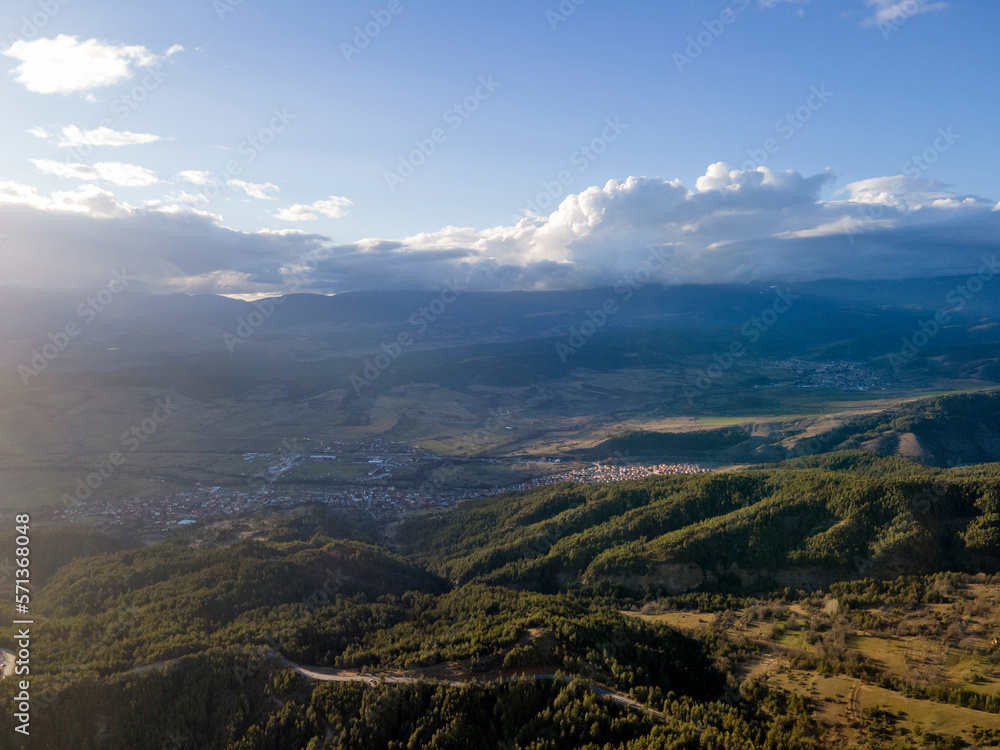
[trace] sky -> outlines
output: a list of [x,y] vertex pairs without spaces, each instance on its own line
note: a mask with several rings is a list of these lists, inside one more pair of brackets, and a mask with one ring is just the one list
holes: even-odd
[[616,0],[363,1],[183,0],[142,8],[115,0],[8,0],[0,33],[0,287],[92,289],[123,269],[153,291],[250,295],[378,289],[439,289],[449,281],[471,289],[567,289],[612,286],[655,252],[662,259],[655,281],[662,284],[924,276],[972,273],[991,260],[999,245],[1000,100],[995,93],[1000,65],[992,37],[1000,26],[1000,5],[968,0]]

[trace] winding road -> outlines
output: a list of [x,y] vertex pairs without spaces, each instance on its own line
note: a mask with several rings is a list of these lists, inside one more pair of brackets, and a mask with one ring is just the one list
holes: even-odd
[[[583,678],[551,674],[521,674],[508,677],[482,678],[472,677],[448,680],[421,676],[410,676],[386,673],[373,675],[320,667],[308,667],[297,664],[274,652],[267,654],[278,663],[311,680],[331,682],[361,682],[372,685],[380,683],[397,684],[409,684],[422,683],[454,687],[460,687],[471,684],[507,683],[522,679],[539,680],[558,680],[568,683]],[[595,683],[585,682],[586,686],[598,697],[650,716],[666,723],[666,718],[663,713],[644,705],[628,696]],[[131,669],[129,674],[142,674],[156,670],[166,670],[178,667],[180,659],[171,659]],[[1,649],[3,678],[14,672],[15,655],[9,651]]]
[[[545,680],[559,680],[568,683],[578,678],[563,675],[547,674],[526,674],[510,677],[502,677],[483,679],[474,677],[458,680],[451,680],[390,674],[374,675],[361,674],[341,670],[301,666],[277,654],[272,654],[278,663],[311,680],[341,682],[362,682],[373,685],[382,682],[393,684],[412,684],[420,682],[455,687],[459,687],[474,683],[504,683],[522,679]],[[644,705],[624,694],[616,692],[598,684],[587,682],[587,687],[599,697],[666,722],[666,718],[663,713]]]

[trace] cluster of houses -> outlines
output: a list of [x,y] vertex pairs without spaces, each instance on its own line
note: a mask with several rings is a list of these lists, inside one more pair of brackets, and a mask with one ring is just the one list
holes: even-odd
[[699,474],[709,472],[696,463],[648,465],[613,465],[597,464],[546,476],[509,486],[470,490],[463,490],[427,485],[411,489],[368,485],[310,490],[294,489],[269,483],[257,490],[202,486],[189,491],[119,500],[98,500],[57,509],[53,512],[54,520],[74,521],[85,518],[102,526],[128,528],[136,526],[153,531],[194,524],[200,521],[225,519],[267,508],[291,508],[310,502],[318,502],[338,507],[362,510],[377,518],[384,518],[405,512],[436,507],[446,507],[459,500],[483,497],[561,482],[609,483],[660,475]]

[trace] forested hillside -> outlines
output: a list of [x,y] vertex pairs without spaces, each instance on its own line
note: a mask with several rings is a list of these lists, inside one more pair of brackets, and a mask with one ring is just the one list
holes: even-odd
[[925,468],[899,459],[879,459],[859,451],[737,473],[656,478],[610,485],[559,485],[464,505],[453,512],[412,521],[401,535],[411,556],[458,583],[480,582],[549,591],[605,582],[637,596],[679,592],[695,588],[723,591],[824,585],[845,578],[923,573],[939,570],[996,570],[999,499],[996,468],[945,471]]
[[[832,746],[822,702],[765,669],[778,658],[798,673],[867,681],[904,699],[961,706],[991,721],[1000,704],[974,685],[992,681],[1000,655],[986,646],[994,604],[977,592],[1000,567],[1000,466],[986,465],[943,470],[858,450],[789,461],[782,465],[711,475],[660,477],[609,485],[556,485],[464,503],[455,509],[413,517],[396,529],[391,543],[322,509],[269,524],[251,538],[208,546],[190,533],[151,547],[126,549],[107,539],[92,549],[67,537],[63,564],[35,595],[32,684],[38,710],[31,743],[9,747],[80,748],[468,748],[470,742],[510,748],[807,748]],[[902,628],[914,633],[944,632],[978,667],[932,680],[866,658],[863,639],[892,638]],[[939,612],[937,624],[906,624],[923,609],[969,600],[965,624]],[[857,713],[863,736],[904,737],[877,713]],[[5,679],[0,694],[12,698],[16,683]],[[8,712],[0,720],[9,738],[12,719]],[[798,632],[806,632],[804,644],[790,651]]]
[[632,429],[575,453],[592,460],[647,460],[678,458],[727,460],[736,463],[762,463],[848,450],[865,450],[878,455],[903,457],[929,466],[950,467],[1000,460],[1000,391],[990,391],[921,398],[871,414],[843,417],[836,420],[791,418],[785,421],[755,424],[753,417],[747,417],[743,426],[675,432]]

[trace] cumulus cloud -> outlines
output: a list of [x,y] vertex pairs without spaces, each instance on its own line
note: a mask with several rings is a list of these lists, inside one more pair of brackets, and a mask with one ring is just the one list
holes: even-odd
[[0,224],[9,235],[0,258],[0,279],[17,279],[28,288],[91,288],[105,281],[110,269],[126,267],[154,291],[229,292],[253,293],[288,287],[288,274],[281,269],[298,262],[326,242],[322,236],[241,233],[221,226],[217,215],[174,206],[124,207],[108,194],[107,204],[101,212],[99,188],[84,186],[74,195],[39,196],[34,189],[0,183]]
[[949,190],[949,186],[936,180],[911,178],[903,175],[896,176],[868,179],[849,184],[834,194],[835,197],[843,195],[853,203],[885,206],[906,213],[937,208],[968,209],[977,210],[989,201],[967,194],[959,194]]
[[167,203],[177,203],[195,205],[203,205],[209,203],[209,198],[202,193],[192,194],[182,190],[180,193],[170,193],[165,196],[162,202]]
[[752,280],[808,280],[825,277],[890,278],[963,272],[979,267],[980,257],[1000,235],[991,210],[994,202],[948,191],[946,186],[930,181],[889,178],[850,184],[833,200],[821,201],[820,192],[835,178],[828,172],[810,176],[761,168],[741,172],[721,163],[711,166],[692,190],[679,182],[637,177],[612,181],[567,197],[550,216],[524,218],[515,225],[481,229],[450,227],[397,240],[370,239],[334,246],[310,275],[315,285],[326,289],[435,288],[445,279],[460,278],[477,289],[573,289],[612,285],[634,271],[654,247],[668,259],[655,281],[666,284],[742,282]]
[[319,200],[311,204],[298,204],[280,210],[274,215],[281,220],[293,222],[317,220],[320,215],[332,218],[340,218],[346,215],[348,206],[353,205],[353,201],[345,197],[333,196],[324,200]]
[[875,229],[892,227],[895,223],[890,220],[883,220],[861,215],[862,216],[843,216],[827,223],[820,224],[816,227],[798,230],[791,230],[778,233],[774,236],[784,239],[800,239],[838,236],[838,235],[851,237],[864,232]]
[[948,2],[927,2],[927,0],[866,0],[866,5],[876,10],[872,16],[864,20],[862,25],[869,27],[895,23],[899,23],[909,17],[948,9]]
[[75,147],[87,145],[96,146],[118,146],[147,144],[162,140],[158,135],[125,131],[118,131],[103,126],[92,130],[84,131],[75,126],[62,127],[62,136],[57,145],[61,147]]
[[[131,207],[119,201],[113,194],[94,185],[84,185],[73,191],[57,191],[48,196],[41,195],[36,188],[9,181],[1,181],[0,186],[0,207],[20,207],[34,209],[38,211],[54,211],[80,213],[96,218],[107,218],[122,217],[131,213]],[[64,243],[69,238],[62,238]]]
[[[325,293],[356,289],[439,289],[447,281],[458,281],[471,290],[579,289],[611,286],[635,272],[653,251],[664,260],[651,281],[659,284],[804,281],[825,278],[882,279],[970,273],[981,267],[983,254],[992,257],[1000,240],[995,200],[960,193],[937,181],[885,176],[848,184],[825,200],[822,196],[835,178],[828,172],[810,176],[761,168],[741,172],[721,163],[710,166],[694,186],[642,176],[612,181],[567,197],[547,216],[526,216],[516,223],[487,228],[449,227],[398,239],[374,238],[338,243],[323,235],[288,230],[245,233],[225,228],[218,217],[181,206],[182,196],[173,196],[170,203],[137,209],[109,203],[102,214],[74,209],[72,199],[50,197],[43,197],[23,186],[0,187],[0,225],[10,234],[0,261],[0,279],[18,279],[28,284],[85,278],[91,263],[103,274],[110,263],[129,261],[155,289],[249,295],[297,290]],[[76,196],[81,203],[96,204],[101,196],[90,186],[91,194]]]
[[39,208],[44,207],[46,201],[38,193],[36,188],[9,181],[0,181],[0,204],[8,204],[30,206]]
[[189,170],[180,172],[175,175],[175,179],[184,181],[201,186],[208,185],[214,181],[210,172],[206,171]]
[[263,200],[277,200],[275,196],[269,194],[269,191],[280,191],[279,186],[269,183],[252,183],[237,179],[230,179],[227,184],[232,187],[242,190],[250,197]]
[[[95,89],[113,85],[130,79],[138,68],[154,66],[164,59],[141,45],[120,45],[106,44],[96,39],[80,41],[76,36],[60,35],[54,38],[15,41],[3,54],[19,62],[13,72],[15,80],[34,93],[88,93]],[[168,51],[167,56],[183,50],[177,44]]]
[[92,166],[80,163],[70,163],[40,159],[29,160],[41,171],[64,179],[101,180],[121,187],[145,187],[159,182],[155,172],[140,166],[118,162],[105,162],[97,163]]

